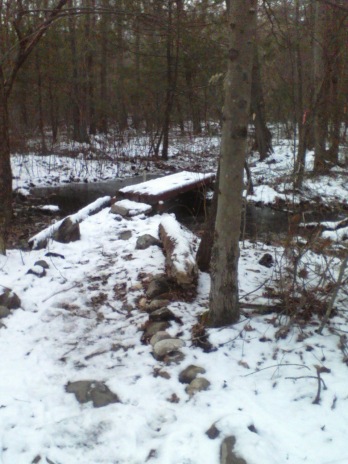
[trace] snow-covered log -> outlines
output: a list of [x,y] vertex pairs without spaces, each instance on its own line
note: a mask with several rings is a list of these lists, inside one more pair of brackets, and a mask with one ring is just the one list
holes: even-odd
[[176,221],[176,220],[172,215],[164,214],[159,227],[159,235],[163,245],[164,252],[166,256],[166,269],[168,276],[176,281],[179,285],[184,286],[190,285],[196,282],[198,274],[198,269],[195,257],[195,251],[192,243],[193,241],[193,234]]
[[[80,223],[89,216],[98,212],[105,207],[110,205],[111,201],[111,196],[106,196],[98,199],[92,203],[83,208],[76,213],[68,216],[72,223]],[[29,239],[29,246],[33,249],[38,249],[45,248],[49,239],[53,237],[66,218],[58,221],[50,226]]]

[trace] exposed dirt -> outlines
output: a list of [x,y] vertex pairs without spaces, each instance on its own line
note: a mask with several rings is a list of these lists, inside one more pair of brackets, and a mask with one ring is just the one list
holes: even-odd
[[29,238],[48,226],[54,221],[63,217],[58,213],[53,213],[38,209],[38,206],[43,204],[43,201],[30,196],[25,198],[16,196],[13,202],[13,219],[8,233],[7,246],[8,249],[15,249],[27,250],[30,248],[28,244]]

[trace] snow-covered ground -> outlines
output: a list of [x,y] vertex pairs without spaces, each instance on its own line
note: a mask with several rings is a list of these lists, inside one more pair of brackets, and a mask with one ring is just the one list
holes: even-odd
[[[209,275],[200,273],[197,297],[194,302],[174,301],[168,306],[183,323],[172,322],[168,330],[172,336],[179,334],[186,346],[182,349],[185,359],[178,364],[167,365],[152,358],[151,346],[141,344],[142,327],[149,316],[137,304],[144,291],[140,276],[157,274],[164,270],[164,257],[160,248],[153,246],[145,250],[135,250],[135,242],[140,235],[147,233],[157,236],[161,215],[118,220],[107,208],[81,222],[81,241],[64,245],[51,241],[48,249],[25,253],[15,250],[0,258],[1,285],[12,288],[22,299],[22,306],[2,321],[7,327],[0,329],[0,349],[2,356],[0,367],[0,460],[2,464],[41,462],[98,464],[138,464],[147,462],[175,464],[219,464],[219,447],[224,436],[233,434],[237,439],[236,451],[250,464],[308,463],[321,464],[348,462],[346,435],[348,422],[347,365],[343,362],[339,336],[326,329],[321,337],[315,333],[315,326],[299,329],[293,328],[285,339],[276,340],[275,333],[286,318],[267,316],[244,317],[233,327],[209,330],[210,340],[217,349],[209,354],[192,345],[190,332],[198,314],[206,310],[209,287]],[[241,253],[240,283],[242,295],[252,292],[263,282],[269,283],[274,271],[257,263],[265,251],[277,256],[277,250],[260,244],[247,243]],[[95,410],[91,402],[80,405],[72,394],[65,391],[67,383],[80,380],[102,380],[122,401]],[[204,376],[211,384],[209,388],[190,397],[178,379],[179,373],[191,363],[207,370]],[[312,404],[317,392],[316,366],[323,366],[331,371],[321,375],[328,389],[322,391],[320,405]],[[50,266],[43,278],[27,272],[42,258]],[[212,441],[205,433],[214,423],[220,431],[219,437]],[[343,311],[330,326],[344,329],[346,322]],[[121,240],[124,231],[133,233],[129,240]],[[58,256],[45,257],[48,250]],[[33,461],[39,455],[42,461]]]
[[[12,165],[14,180],[13,189],[27,195],[33,186],[52,186],[75,182],[94,182],[127,177],[146,172],[172,173],[172,169],[179,170],[190,170],[202,172],[216,172],[219,149],[219,137],[213,137],[195,137],[175,140],[170,150],[168,163],[159,163],[145,157],[150,142],[146,140],[135,142],[132,138],[120,147],[105,145],[95,142],[93,149],[103,152],[98,159],[95,154],[90,154],[83,143],[59,147],[59,151],[74,153],[73,157],[53,155],[41,156],[33,154],[12,156]],[[254,187],[254,194],[249,196],[249,200],[270,204],[283,200],[289,205],[296,205],[302,201],[312,201],[326,205],[347,205],[348,177],[345,169],[335,168],[326,176],[306,178],[301,191],[294,194],[292,187],[294,154],[291,140],[281,140],[274,148],[274,154],[263,162],[258,162],[258,155],[250,156],[249,161]],[[314,156],[313,152],[308,152],[306,160],[306,171],[312,170]]]
[[[21,299],[21,306],[0,320],[4,326],[0,330],[0,464],[52,463],[57,464],[220,464],[220,445],[226,436],[236,437],[235,451],[249,464],[343,464],[348,462],[347,437],[348,418],[347,317],[347,288],[343,288],[336,301],[336,313],[321,335],[317,335],[318,322],[315,316],[306,325],[294,323],[285,337],[278,335],[289,319],[279,314],[258,315],[246,312],[235,326],[208,330],[209,338],[216,350],[206,353],[192,343],[191,330],[199,315],[207,310],[210,281],[209,274],[199,273],[197,296],[191,302],[175,299],[167,305],[177,318],[169,323],[168,333],[184,341],[183,358],[179,363],[167,364],[154,358],[151,345],[142,343],[141,339],[148,317],[141,304],[149,276],[164,272],[165,262],[162,250],[156,246],[136,250],[136,239],[145,233],[157,237],[161,216],[122,218],[111,213],[108,207],[80,222],[81,240],[66,245],[51,240],[46,249],[27,252],[12,250],[0,258],[0,287],[10,287]],[[269,303],[269,288],[275,288],[286,268],[284,249],[245,241],[240,260],[240,291],[243,302],[252,305]],[[102,381],[121,401],[96,409],[91,402],[80,404],[72,393],[66,391],[67,383],[82,380]],[[326,258],[308,251],[301,278],[306,291],[321,285],[324,268],[334,281],[338,276],[339,258]],[[252,169],[262,189],[281,176],[288,180],[291,159],[283,146],[274,156],[275,164],[257,163]],[[36,172],[48,182],[64,168],[58,164],[48,175],[48,158],[41,158],[41,165],[33,156],[28,158],[28,166],[15,157],[13,162],[17,186],[26,186]],[[178,375],[191,363],[206,370],[202,376],[210,382],[209,388],[189,396]],[[269,268],[258,263],[265,253],[272,255],[275,265]],[[45,260],[49,267],[41,278],[28,270],[38,271],[40,260]],[[206,432],[214,423],[220,434],[215,438],[209,438]],[[319,404],[313,404],[318,391],[318,371],[322,380]],[[336,195],[344,185],[335,180]],[[64,166],[78,161],[66,159],[61,161]],[[272,186],[280,191],[283,187],[276,180]],[[191,235],[193,246],[197,246],[198,240]]]

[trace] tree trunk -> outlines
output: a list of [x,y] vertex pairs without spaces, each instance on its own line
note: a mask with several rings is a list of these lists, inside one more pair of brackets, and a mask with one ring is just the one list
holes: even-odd
[[69,24],[70,42],[72,62],[72,83],[71,96],[72,106],[73,128],[73,139],[78,142],[84,143],[85,142],[89,142],[86,120],[86,104],[85,99],[86,95],[85,91],[81,96],[83,86],[81,80],[81,76],[79,75],[77,51],[76,30],[75,18],[72,16],[69,17]]
[[253,113],[257,148],[260,154],[260,159],[261,161],[265,159],[273,152],[272,143],[272,135],[266,124],[265,107],[262,84],[258,48],[255,40],[253,59],[252,76],[251,105],[251,112]]
[[225,93],[224,118],[222,136],[217,214],[215,225],[214,242],[212,255],[211,276],[210,306],[208,324],[215,327],[222,326],[236,322],[239,318],[238,265],[243,183],[243,174],[247,144],[247,133],[251,93],[253,51],[256,25],[256,12],[257,4],[256,0],[236,0],[230,4],[229,23],[230,47],[228,53],[228,70],[225,80]]
[[315,172],[322,172],[328,170],[327,161],[326,143],[328,132],[328,118],[327,97],[329,90],[329,72],[325,64],[324,50],[325,38],[326,16],[326,3],[316,2],[315,9],[315,22],[314,45],[314,79],[315,83],[314,134],[314,147],[315,151],[314,168]]
[[1,65],[0,68],[0,200],[0,254],[6,254],[6,248],[7,230],[12,218],[12,175],[10,159],[9,132],[8,107],[8,100],[5,91],[5,85]]
[[[117,15],[116,20],[117,42],[117,65],[116,63],[118,77],[117,84],[116,92],[117,96],[118,116],[118,123],[120,131],[122,132],[127,129],[128,125],[128,118],[126,102],[125,97],[126,94],[124,80],[125,71],[124,60],[124,41],[123,34],[124,36],[123,25],[123,19],[121,15]],[[123,2],[119,0],[118,4],[121,10],[123,6]]]
[[38,98],[38,103],[37,101],[38,107],[39,119],[38,123],[41,140],[41,153],[43,154],[47,154],[47,147],[45,133],[44,122],[44,118],[42,98],[42,76],[39,55],[38,57],[38,53],[36,53],[36,66],[37,76]]
[[[100,100],[98,120],[97,126],[100,133],[106,134],[108,130],[108,102],[107,81],[107,73],[108,69],[107,66],[108,62],[107,58],[108,44],[108,18],[106,14],[103,14],[101,18],[100,25],[101,46],[100,55]],[[108,0],[102,0],[102,8],[108,8],[109,4]]]
[[210,268],[212,249],[214,241],[214,231],[217,211],[218,195],[219,188],[218,185],[218,181],[220,174],[220,166],[219,166],[217,174],[213,197],[211,206],[209,210],[208,216],[205,222],[204,230],[199,247],[197,253],[196,259],[198,267],[202,272],[209,272]]

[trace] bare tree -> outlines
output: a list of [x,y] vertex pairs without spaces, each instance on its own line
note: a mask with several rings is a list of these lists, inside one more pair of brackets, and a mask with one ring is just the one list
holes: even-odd
[[4,2],[0,2],[0,27],[2,30],[12,22],[12,27],[16,34],[16,43],[11,45],[10,49],[2,51],[0,55],[0,253],[5,255],[6,249],[6,232],[12,217],[12,175],[10,159],[9,125],[8,112],[8,101],[18,72],[50,26],[59,15],[62,9],[69,0],[60,0],[56,2],[55,6],[43,12],[39,17],[36,24],[27,25],[25,20],[31,12],[24,9],[22,1],[18,1]]
[[236,322],[239,317],[238,290],[238,276],[239,242],[242,202],[243,180],[243,174],[247,144],[247,132],[251,93],[252,69],[256,24],[256,12],[257,4],[256,0],[235,0],[229,4],[229,36],[228,69],[225,81],[225,98],[221,152],[217,212],[211,270],[211,276],[210,307],[208,321],[209,325],[216,327]]

